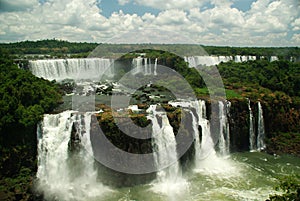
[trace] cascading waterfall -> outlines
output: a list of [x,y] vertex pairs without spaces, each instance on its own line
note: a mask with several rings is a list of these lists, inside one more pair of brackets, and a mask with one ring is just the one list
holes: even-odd
[[225,156],[229,155],[230,143],[230,138],[229,125],[227,116],[228,112],[228,110],[230,107],[230,102],[227,102],[225,106],[222,101],[219,101],[219,123],[220,121],[219,127],[220,134],[219,132],[219,144],[218,142],[219,153],[221,156]]
[[227,62],[233,59],[232,58],[231,56],[191,56],[189,57],[184,57],[185,61],[188,62],[190,67],[195,67],[199,65],[204,65],[209,66],[216,65],[222,62]]
[[[229,152],[229,126],[228,122],[227,117],[230,107],[230,102],[227,102],[225,108],[223,102],[219,102],[219,107],[223,108],[220,115],[219,122],[224,132],[220,132],[218,135],[224,139],[223,144],[224,150],[219,150],[221,157],[216,153],[211,131],[210,128],[210,123],[206,116],[206,106],[205,101],[201,100],[197,100],[195,101],[179,103],[170,103],[173,105],[180,105],[186,108],[194,108],[197,114],[198,118],[198,123],[195,117],[192,112],[193,118],[192,122],[193,124],[193,129],[195,136],[195,167],[194,172],[206,175],[211,175],[219,177],[231,177],[238,174],[239,170],[233,165],[229,157],[225,157]],[[199,135],[198,126],[201,126],[202,136],[201,134],[201,143],[198,143],[200,139],[196,136]],[[224,141],[228,139],[228,142]]]
[[263,112],[262,107],[260,102],[258,102],[258,125],[257,142],[257,148],[258,150],[262,150],[266,147],[264,142],[265,132],[264,123]]
[[249,114],[249,133],[250,151],[252,151],[256,150],[256,138],[254,128],[254,121],[253,114],[250,103],[251,103],[249,98],[248,100],[248,104]]
[[153,66],[153,64],[151,64],[151,59],[149,58],[137,57],[132,60],[132,65],[134,70],[135,68],[135,73],[142,73],[144,75],[157,75],[157,57],[154,62],[155,62]]
[[[193,128],[195,135],[196,142],[195,145],[195,153],[197,162],[196,161],[196,166],[198,166],[197,163],[210,155],[210,154],[215,153],[214,144],[211,135],[210,129],[210,125],[209,121],[206,116],[206,108],[205,101],[203,100],[199,100],[195,101],[192,101],[192,108],[195,108],[198,118],[198,122],[195,121],[196,119],[192,112],[193,118]],[[202,135],[201,136],[201,141],[200,143],[199,135],[198,126],[201,126]]]
[[[38,169],[37,174],[38,184],[38,188],[44,195],[46,200],[51,200],[55,199],[62,200],[84,200],[101,197],[106,192],[110,190],[95,179],[97,179],[97,172],[94,167],[94,161],[92,148],[90,140],[90,133],[91,113],[77,114],[71,111],[66,111],[62,113],[54,115],[45,115],[43,121],[38,128]],[[71,142],[71,138],[73,138],[73,142]]]
[[147,75],[151,75],[152,74],[151,69],[151,59],[149,58],[144,58],[144,74]]
[[280,59],[276,56],[271,56],[270,58],[270,62],[278,61]]
[[72,79],[77,80],[86,79],[90,79],[99,81],[104,75],[111,78],[114,74],[114,60],[110,59],[98,58],[86,58],[82,59],[61,59],[41,60],[37,60],[29,61],[29,69],[35,76],[50,80],[55,80],[60,81],[66,79]]
[[[151,105],[147,112],[152,113],[148,117],[152,122],[152,144],[154,148],[154,153],[155,161],[157,169],[164,169],[167,165],[168,161],[177,161],[176,141],[172,126],[170,124],[166,114],[156,112],[156,105]],[[179,163],[177,162],[171,166],[163,170],[158,173],[158,181],[176,181],[177,178],[180,177],[180,172]],[[161,118],[161,122],[160,124],[158,118]]]
[[155,59],[154,70],[154,74],[156,77],[157,73],[157,70],[158,58]]
[[[175,137],[172,126],[169,123],[168,117],[165,113],[156,111],[156,105],[151,105],[147,111],[149,113],[148,117],[152,122],[152,144],[155,164],[158,170],[157,175],[157,179],[152,190],[163,193],[171,197],[171,200],[175,199],[174,195],[177,193],[181,194],[180,191],[186,191],[187,185],[186,180],[182,178],[182,175],[177,156],[176,144],[177,145]],[[172,165],[168,166],[169,161],[175,162]]]
[[[265,57],[261,56],[263,57],[258,58],[255,56],[238,55],[234,56],[216,56],[212,55],[210,56],[190,56],[184,57],[184,60],[189,63],[189,67],[195,67],[199,65],[204,65],[208,66],[217,65],[221,63],[222,62],[226,62],[233,61],[237,63],[245,62],[249,61],[253,61],[259,59],[264,59]],[[269,59],[270,63],[271,62],[278,60],[278,57],[276,56],[271,56]]]

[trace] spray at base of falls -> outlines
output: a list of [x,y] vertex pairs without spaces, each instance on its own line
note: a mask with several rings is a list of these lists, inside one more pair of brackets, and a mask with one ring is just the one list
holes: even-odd
[[[206,105],[205,101],[201,100],[194,100],[196,101],[180,102],[170,102],[171,105],[176,106],[180,106],[186,109],[194,108],[196,115],[191,111],[194,136],[195,140],[195,165],[194,172],[199,173],[206,175],[218,175],[224,177],[229,177],[236,176],[238,171],[234,165],[230,158],[228,158],[229,154],[229,147],[230,143],[229,132],[229,125],[227,117],[230,107],[230,102],[227,102],[225,108],[223,102],[218,102],[219,112],[218,118],[219,122],[220,130],[216,137],[218,140],[223,139],[220,154],[215,150],[216,145],[213,141],[213,139],[210,127],[210,122],[207,118],[206,113]],[[201,133],[199,133],[198,127],[201,126]],[[201,135],[201,143],[200,141],[200,137]],[[220,144],[220,141],[217,142]]]
[[[59,200],[85,200],[93,198],[100,198],[107,192],[112,191],[107,187],[103,186],[101,183],[97,181],[97,172],[94,167],[94,159],[92,155],[92,149],[90,139],[90,132],[91,113],[77,114],[72,111],[66,111],[62,113],[54,115],[45,115],[43,122],[39,125],[38,132],[38,169],[37,173],[38,185],[38,190],[42,192],[46,200],[58,199]],[[72,130],[76,126],[77,144],[76,152],[72,157],[70,151],[70,142]]]
[[[152,191],[165,194],[170,200],[177,200],[179,195],[181,196],[188,191],[188,185],[187,181],[183,178],[180,166],[177,155],[176,145],[177,145],[175,136],[172,127],[169,122],[167,115],[163,112],[156,112],[156,105],[150,105],[149,109],[146,112],[150,114],[146,117],[152,121],[152,143],[154,155],[154,160],[158,171],[157,174],[157,179],[153,182],[153,186]],[[169,167],[168,162],[174,162]]]
[[[63,200],[81,200],[98,199],[113,191],[97,180],[97,176],[100,172],[95,170],[93,152],[90,140],[90,126],[92,113],[85,113],[79,114],[72,111],[66,111],[62,113],[54,115],[46,115],[38,130],[38,170],[37,174],[38,184],[38,189],[43,193],[46,200],[56,199]],[[225,139],[221,141],[214,142],[210,128],[211,124],[206,115],[206,102],[201,100],[192,101],[169,103],[172,105],[181,106],[191,117],[191,131],[194,134],[195,166],[193,170],[197,174],[211,178],[226,179],[240,176],[240,169],[231,158],[225,158],[229,155],[224,153],[229,150],[229,133],[228,110],[231,105],[227,102],[216,102],[219,108],[218,118],[220,129],[215,135],[216,139]],[[190,191],[191,187],[188,181],[183,177],[180,164],[177,158],[177,145],[176,138],[166,113],[159,111],[156,105],[151,105],[147,111],[148,117],[152,122],[152,144],[154,156],[154,163],[158,171],[155,179],[150,185],[153,193],[165,196],[170,200],[183,200],[185,195]],[[77,147],[74,153],[70,152],[70,140],[74,134],[74,128],[75,126],[76,136],[75,140]],[[264,133],[262,109],[260,105],[259,111],[261,134],[262,140]],[[175,161],[171,165],[165,162],[170,161]]]

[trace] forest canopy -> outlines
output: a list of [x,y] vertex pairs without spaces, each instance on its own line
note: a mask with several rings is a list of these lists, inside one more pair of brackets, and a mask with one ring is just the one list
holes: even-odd
[[[22,139],[22,133],[23,129],[35,127],[37,123],[41,120],[44,113],[52,111],[57,106],[61,99],[61,97],[58,88],[55,84],[43,79],[38,78],[31,74],[31,72],[18,68],[18,66],[13,63],[6,51],[0,49],[0,100],[0,139],[8,143],[10,138],[17,140],[18,134]],[[14,136],[8,136],[4,140],[4,136],[7,135],[8,131],[16,131]]]

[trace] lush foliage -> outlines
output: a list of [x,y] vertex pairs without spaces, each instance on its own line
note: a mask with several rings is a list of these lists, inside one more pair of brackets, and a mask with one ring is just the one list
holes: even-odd
[[89,52],[93,51],[96,48],[94,55],[107,56],[112,56],[118,58],[123,55],[136,50],[145,49],[153,49],[176,53],[178,55],[183,55],[188,56],[209,54],[210,55],[220,55],[225,56],[244,55],[263,56],[267,57],[274,56],[279,56],[279,58],[288,60],[292,57],[300,58],[300,48],[296,47],[276,47],[278,48],[270,47],[233,47],[225,46],[221,47],[213,46],[205,46],[185,44],[171,44],[167,45],[153,44],[103,44],[80,42],[82,43],[51,39],[46,40],[34,41],[25,41],[12,43],[0,44],[0,48],[8,49],[11,54],[17,54],[21,55],[26,54],[48,54],[56,56],[75,53],[80,56],[87,56]]
[[98,45],[99,44],[93,43],[78,43],[59,40],[53,39],[47,39],[49,40],[33,41],[27,41],[12,43],[4,44],[0,44],[0,48],[4,48],[8,50],[10,54],[21,54],[19,55],[26,54],[49,54],[53,55],[57,54],[76,53],[82,53],[89,52],[95,49]]
[[0,124],[0,200],[32,200],[32,194],[28,194],[36,169],[36,141],[37,143],[36,131],[37,123],[41,120],[44,113],[52,111],[60,102],[61,96],[56,85],[48,81],[35,77],[28,71],[20,69],[10,60],[9,55],[4,51],[0,49]]
[[57,105],[61,97],[56,86],[48,81],[38,78],[32,75],[29,71],[21,70],[17,66],[13,64],[11,60],[7,59],[7,55],[1,53],[4,57],[0,58],[0,93],[2,98],[0,101],[0,132],[4,132],[8,128],[14,128],[20,126],[24,127],[28,127],[35,126],[38,121],[41,120],[41,115],[54,109]]
[[276,190],[282,192],[282,194],[270,195],[269,200],[272,201],[299,201],[300,199],[300,175],[291,175],[293,176],[288,176],[283,178],[279,180],[279,185],[275,187]]
[[243,87],[248,86],[252,86],[252,88],[260,86],[271,90],[272,91],[281,91],[291,96],[300,96],[300,63],[292,63],[288,61],[281,61],[269,62],[265,60],[260,60],[256,61],[250,61],[242,63],[233,63],[235,62],[221,63],[218,67],[220,73],[223,78],[226,85],[231,86],[239,84]]
[[232,56],[238,55],[242,55],[263,56],[268,57],[273,56],[277,56],[281,59],[291,60],[290,59],[290,57],[296,57],[298,58],[300,54],[300,48],[298,47],[232,47],[224,46],[226,47],[210,46],[204,46],[204,49],[211,55]]

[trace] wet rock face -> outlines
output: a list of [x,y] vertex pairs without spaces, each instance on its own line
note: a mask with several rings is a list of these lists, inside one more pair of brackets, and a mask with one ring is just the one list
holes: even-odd
[[71,136],[68,146],[69,150],[71,153],[76,152],[78,152],[79,151],[81,147],[80,142],[80,138],[79,133],[80,133],[78,129],[78,123],[76,122],[75,121],[72,125]]
[[242,102],[243,101],[231,101],[230,116],[229,121],[230,127],[230,148],[231,152],[242,151],[248,151],[249,149],[250,144],[249,139],[249,111],[248,106],[246,101]]

